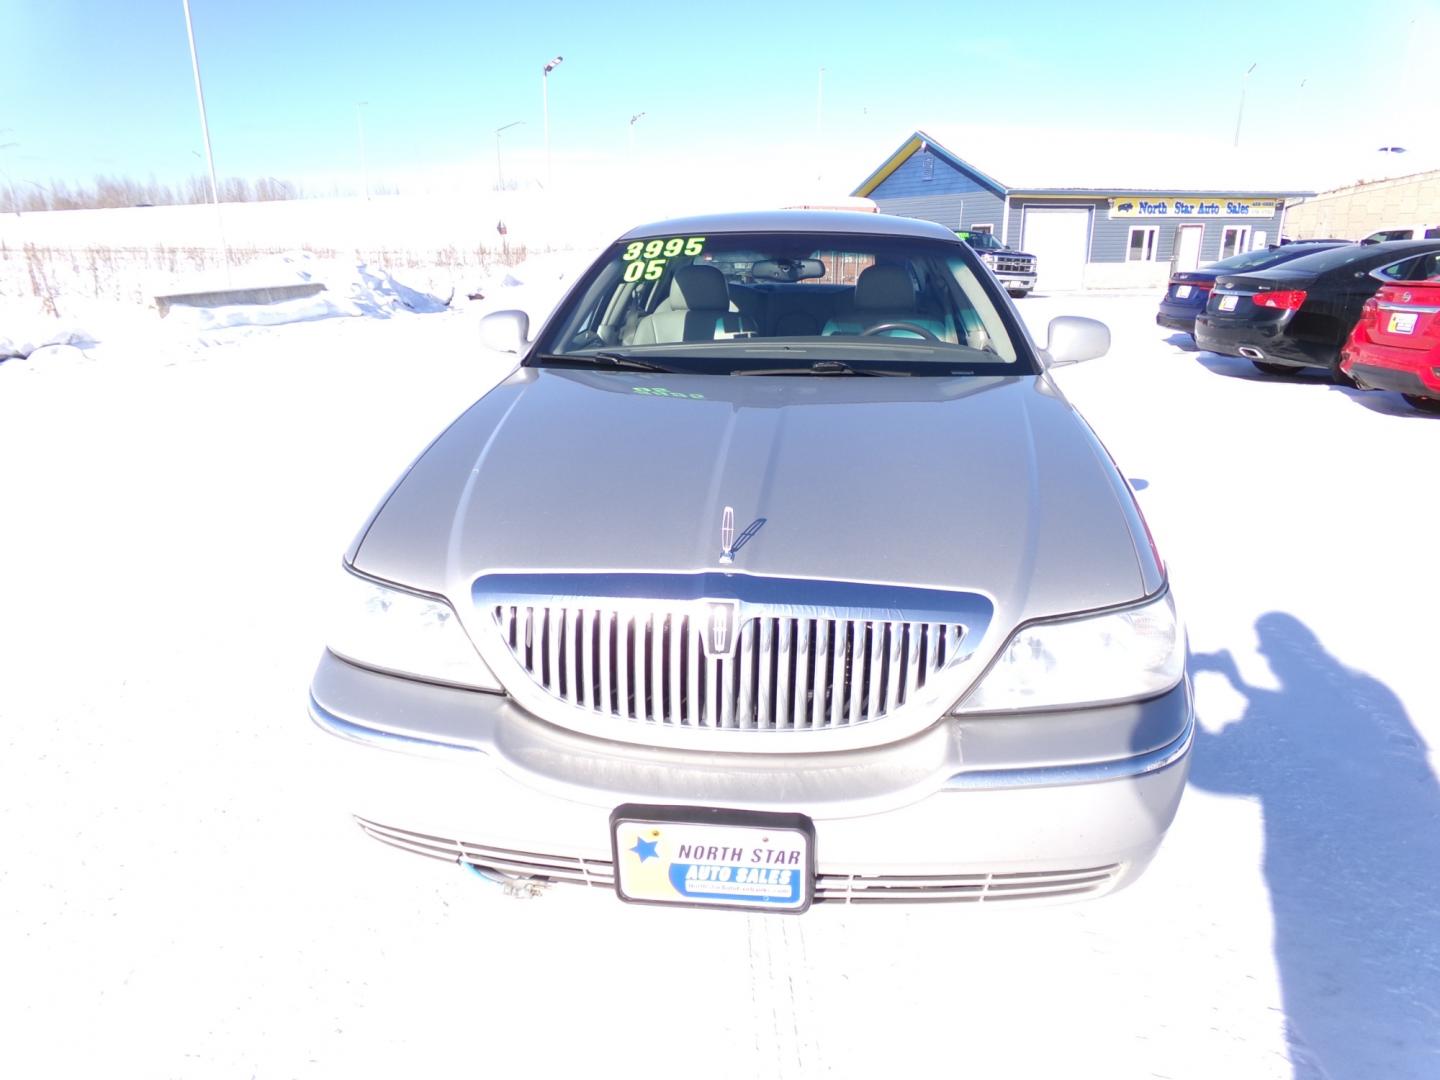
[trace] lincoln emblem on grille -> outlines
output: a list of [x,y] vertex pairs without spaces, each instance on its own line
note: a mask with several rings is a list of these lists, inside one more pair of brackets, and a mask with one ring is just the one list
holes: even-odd
[[730,645],[735,608],[729,603],[711,603],[710,608],[710,620],[711,650],[712,654],[728,654]]

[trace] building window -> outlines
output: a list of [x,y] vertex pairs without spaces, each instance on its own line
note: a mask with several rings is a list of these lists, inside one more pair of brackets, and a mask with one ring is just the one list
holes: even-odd
[[973,233],[993,234],[993,224],[973,224],[969,226],[969,231]]
[[1226,226],[1222,231],[1222,235],[1219,258],[1223,259],[1245,252],[1248,248],[1250,226]]
[[934,176],[934,156],[927,151],[922,156],[921,168],[922,172],[922,180],[927,181],[933,180]]
[[1127,250],[1126,261],[1143,261],[1150,262],[1155,260],[1158,241],[1158,226],[1136,226],[1130,228]]

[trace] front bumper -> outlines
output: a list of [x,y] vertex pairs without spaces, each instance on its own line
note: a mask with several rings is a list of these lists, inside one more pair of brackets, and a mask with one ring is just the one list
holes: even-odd
[[680,752],[599,740],[554,727],[532,717],[501,696],[440,687],[366,671],[326,654],[312,685],[310,713],[317,725],[337,737],[324,740],[330,796],[354,814],[368,833],[396,846],[521,877],[607,886],[612,879],[609,813],[621,803],[706,806],[804,813],[815,822],[818,901],[1063,899],[1109,892],[1133,880],[1151,859],[1176,811],[1188,770],[1194,716],[1188,682],[1149,702],[1065,712],[947,718],[907,740],[862,750],[790,755]]
[[1035,274],[1029,275],[997,275],[1003,287],[1009,292],[1027,292],[1033,290],[1036,280]]

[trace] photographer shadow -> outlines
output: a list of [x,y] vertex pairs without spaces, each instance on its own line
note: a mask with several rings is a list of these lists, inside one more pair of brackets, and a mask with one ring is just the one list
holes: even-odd
[[1272,690],[1247,684],[1228,651],[1192,655],[1191,671],[1221,673],[1248,702],[1244,717],[1215,735],[1198,728],[1190,782],[1210,792],[1259,798],[1264,821],[1264,869],[1273,908],[1275,959],[1282,984],[1287,1032],[1296,1077],[1332,1080],[1402,1080],[1440,1077],[1440,787],[1402,704],[1387,686],[1331,657],[1305,623],[1286,613],[1270,612],[1256,622],[1260,648],[1280,686]]

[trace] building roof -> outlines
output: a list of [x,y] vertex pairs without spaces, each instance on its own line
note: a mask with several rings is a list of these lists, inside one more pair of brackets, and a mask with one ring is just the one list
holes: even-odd
[[904,161],[923,147],[1001,195],[1147,193],[1285,196],[1308,195],[1333,184],[1330,179],[1345,166],[1288,151],[1282,153],[1250,148],[1238,149],[1196,136],[1125,131],[998,128],[974,126],[935,125],[916,129],[853,193],[867,196]]

